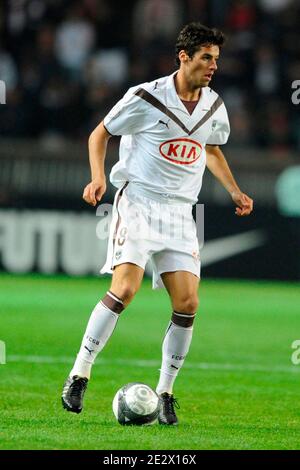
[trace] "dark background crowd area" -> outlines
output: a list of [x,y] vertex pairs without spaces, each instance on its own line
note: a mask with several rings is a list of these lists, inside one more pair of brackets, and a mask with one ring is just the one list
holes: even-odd
[[6,83],[6,105],[0,105],[0,136],[7,138],[45,139],[49,138],[68,139],[85,142],[89,134],[130,86],[170,74],[176,69],[174,59],[174,46],[179,31],[187,22],[196,21],[222,29],[229,38],[221,53],[218,71],[211,85],[223,98],[228,110],[232,129],[230,147],[268,149],[275,160],[300,149],[300,106],[291,104],[292,82],[300,78],[300,43],[299,39],[300,5],[299,0],[262,0],[258,1],[236,0],[137,0],[133,1],[99,0],[64,1],[60,0],[8,0],[0,2],[0,79]]

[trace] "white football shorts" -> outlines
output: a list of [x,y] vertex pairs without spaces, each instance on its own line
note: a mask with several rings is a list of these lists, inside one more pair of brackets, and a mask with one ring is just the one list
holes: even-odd
[[192,204],[178,203],[152,195],[155,199],[147,195],[133,183],[128,183],[116,192],[114,201],[110,229],[106,262],[100,273],[112,273],[114,267],[124,263],[133,263],[144,269],[148,261],[152,260],[153,272],[153,289],[164,286],[160,275],[165,272],[188,271],[200,278],[200,267],[199,244],[197,237],[196,225],[192,215]]

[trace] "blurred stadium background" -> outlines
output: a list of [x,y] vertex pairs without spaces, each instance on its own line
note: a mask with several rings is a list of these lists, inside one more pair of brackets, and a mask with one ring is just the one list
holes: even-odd
[[[80,0],[3,0],[0,5],[0,78],[6,87],[6,100],[0,104],[0,339],[6,342],[11,365],[0,369],[6,379],[2,391],[6,401],[4,420],[10,433],[1,438],[4,448],[99,448],[92,431],[87,441],[82,441],[80,423],[69,433],[69,416],[56,416],[60,389],[80,341],[89,312],[107,286],[107,279],[97,283],[90,276],[97,275],[105,257],[105,242],[97,239],[95,210],[82,202],[82,190],[89,180],[87,141],[89,134],[129,86],[174,72],[174,42],[181,27],[190,20],[221,28],[228,36],[212,86],[223,98],[228,109],[232,132],[224,151],[239,184],[255,200],[255,211],[250,218],[236,218],[230,198],[207,172],[199,199],[205,206],[205,245],[202,251],[203,279],[229,278],[258,280],[251,284],[208,281],[202,305],[211,314],[203,319],[199,339],[191,353],[192,364],[200,360],[201,387],[195,371],[188,373],[185,388],[187,394],[207,400],[200,410],[196,404],[187,420],[192,441],[182,440],[132,432],[128,442],[124,431],[119,445],[111,437],[101,448],[136,448],[138,440],[144,448],[273,448],[297,448],[299,441],[299,415],[292,411],[298,379],[290,370],[291,343],[299,334],[300,224],[300,106],[292,103],[292,82],[300,78],[300,2],[296,0]],[[162,293],[150,294],[150,284],[146,281],[140,299],[131,307],[133,316],[124,323],[105,358],[117,359],[107,370],[100,360],[96,375],[105,376],[106,389],[99,388],[102,400],[99,408],[90,399],[91,413],[84,420],[97,433],[99,409],[103,427],[112,422],[110,401],[115,391],[129,379],[139,380],[138,364],[130,361],[139,355],[137,336],[142,338],[143,358],[156,360],[159,365],[161,335],[144,337],[140,306],[150,313],[149,303],[168,311],[168,303]],[[106,164],[107,175],[118,157],[118,138],[110,140]],[[118,360],[125,341],[129,341],[127,353],[128,365],[120,371]],[[109,185],[103,202],[113,202],[114,188]],[[152,321],[163,330],[167,317],[160,322],[158,316]],[[154,386],[155,382],[147,368],[144,378]],[[198,415],[200,420],[203,440],[199,440]],[[131,330],[137,333],[133,341],[127,340]],[[277,281],[268,286],[263,280]],[[184,388],[179,379],[179,391]]]

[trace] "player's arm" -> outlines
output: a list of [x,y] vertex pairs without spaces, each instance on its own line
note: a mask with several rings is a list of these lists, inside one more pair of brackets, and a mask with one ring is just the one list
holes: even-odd
[[105,155],[106,157],[107,143],[111,136],[104,127],[103,122],[101,122],[90,135],[88,143],[89,151],[89,158],[91,170],[91,182],[84,188],[83,199],[88,203],[95,206],[101,199],[106,190],[106,181],[104,167]]
[[224,155],[218,145],[206,145],[207,162],[207,166],[210,171],[220,182],[229,193],[231,195],[232,199],[237,206],[235,211],[236,215],[240,216],[244,216],[248,215],[252,212],[253,208],[253,200],[248,196],[240,190],[237,183],[234,178]]

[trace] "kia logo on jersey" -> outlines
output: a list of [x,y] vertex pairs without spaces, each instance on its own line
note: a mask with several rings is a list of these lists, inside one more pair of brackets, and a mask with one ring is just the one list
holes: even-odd
[[161,144],[159,148],[161,155],[168,160],[178,164],[191,164],[198,160],[202,152],[202,146],[197,142],[193,140],[185,138],[175,139],[169,140]]

